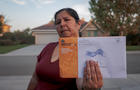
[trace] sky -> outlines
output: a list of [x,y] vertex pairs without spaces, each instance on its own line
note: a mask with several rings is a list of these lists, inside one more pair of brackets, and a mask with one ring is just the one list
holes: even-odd
[[80,18],[84,18],[87,21],[89,21],[91,17],[89,10],[90,5],[89,4],[89,0],[0,0],[0,14],[4,15],[8,25],[11,25],[11,31],[19,30],[23,30],[27,28],[31,28],[31,29],[48,23],[49,21],[53,19],[55,12],[63,8],[69,7],[75,9],[78,13]]

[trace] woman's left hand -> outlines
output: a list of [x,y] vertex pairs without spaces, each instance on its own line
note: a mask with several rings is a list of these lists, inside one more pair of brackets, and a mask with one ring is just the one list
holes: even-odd
[[82,83],[83,90],[97,90],[103,86],[103,80],[102,76],[98,63],[94,61],[87,61],[86,63],[86,67],[84,68],[84,72],[83,85]]

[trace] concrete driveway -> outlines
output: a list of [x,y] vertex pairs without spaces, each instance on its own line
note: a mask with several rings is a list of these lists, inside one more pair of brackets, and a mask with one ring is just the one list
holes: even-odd
[[[18,55],[23,56],[21,55],[30,56],[35,56],[39,54],[46,45],[45,44],[43,45],[32,45],[19,49],[18,49],[14,51],[12,51],[6,54],[0,54],[0,56],[14,56]],[[127,51],[127,54],[140,54],[140,51]]]
[[18,49],[14,51],[12,51],[6,54],[0,54],[0,56],[15,56],[20,55],[20,56],[24,55],[27,56],[31,56],[38,55],[41,51],[46,45],[31,45],[20,49]]

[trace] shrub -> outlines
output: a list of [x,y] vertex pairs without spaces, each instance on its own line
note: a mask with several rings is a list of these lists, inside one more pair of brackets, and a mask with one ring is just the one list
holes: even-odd
[[12,40],[8,39],[4,39],[6,40],[0,40],[0,45],[14,45],[15,44]]
[[132,34],[131,33],[127,35],[127,45],[140,45],[140,33]]

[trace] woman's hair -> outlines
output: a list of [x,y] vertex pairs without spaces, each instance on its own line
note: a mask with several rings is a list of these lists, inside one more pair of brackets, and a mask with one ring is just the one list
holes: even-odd
[[59,13],[63,11],[65,11],[71,16],[75,19],[76,23],[78,23],[79,19],[79,17],[77,13],[74,9],[70,8],[64,8],[62,9],[61,9],[55,13],[55,18],[54,16],[55,20],[55,25],[56,23],[56,18]]

